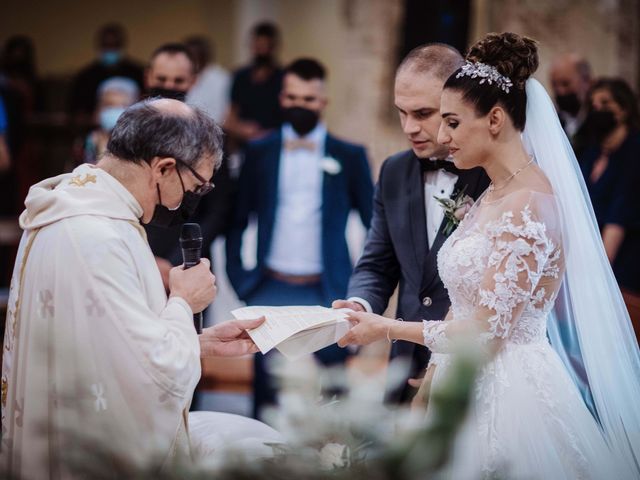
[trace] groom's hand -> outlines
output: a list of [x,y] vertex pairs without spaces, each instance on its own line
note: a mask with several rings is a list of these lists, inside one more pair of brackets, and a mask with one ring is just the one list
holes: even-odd
[[201,357],[220,356],[236,356],[255,353],[260,351],[246,331],[252,329],[259,327],[265,320],[264,316],[257,319],[245,320],[234,320],[226,321],[211,327],[205,328],[199,336],[201,352]]
[[354,301],[342,300],[335,300],[332,304],[332,308],[335,309],[347,308],[352,310],[356,312],[364,312],[365,308],[359,303]]

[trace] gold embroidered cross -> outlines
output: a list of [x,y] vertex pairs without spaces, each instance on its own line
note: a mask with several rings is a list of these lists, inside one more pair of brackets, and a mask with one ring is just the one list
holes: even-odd
[[72,178],[69,183],[70,185],[74,185],[82,187],[86,185],[86,184],[90,182],[92,183],[96,183],[96,176],[92,174],[86,174],[84,179],[81,179],[81,175],[78,175]]

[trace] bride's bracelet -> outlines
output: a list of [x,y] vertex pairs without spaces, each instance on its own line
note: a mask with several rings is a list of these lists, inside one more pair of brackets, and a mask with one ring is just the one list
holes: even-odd
[[[396,343],[397,341],[397,339],[393,339],[393,341],[390,337],[390,331],[393,325],[394,324],[390,324],[388,329],[387,330],[387,339],[389,343]],[[399,318],[395,320],[401,322],[405,321],[401,318]]]

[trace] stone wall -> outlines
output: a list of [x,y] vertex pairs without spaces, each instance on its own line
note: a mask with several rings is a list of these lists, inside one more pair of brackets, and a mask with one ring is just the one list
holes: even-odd
[[471,36],[474,41],[489,31],[511,31],[533,37],[540,42],[541,63],[537,78],[544,83],[548,83],[549,67],[553,58],[560,53],[575,52],[582,54],[590,61],[595,76],[623,76],[638,92],[640,85],[640,2],[636,0],[475,0],[476,22]]

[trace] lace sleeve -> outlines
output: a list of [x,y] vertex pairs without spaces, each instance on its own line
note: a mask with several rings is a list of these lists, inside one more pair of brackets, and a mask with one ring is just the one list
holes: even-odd
[[551,217],[552,231],[558,223],[553,211],[540,212],[540,205],[528,201],[520,203],[517,208],[504,209],[497,219],[486,223],[484,231],[491,248],[477,293],[476,304],[466,319],[455,318],[450,322],[424,321],[424,344],[434,352],[451,352],[452,338],[459,335],[472,336],[492,350],[499,348],[503,340],[511,336],[514,328],[524,311],[546,309],[555,297],[560,279],[561,250],[558,246],[559,242],[554,239],[555,231],[551,233],[545,217]]

